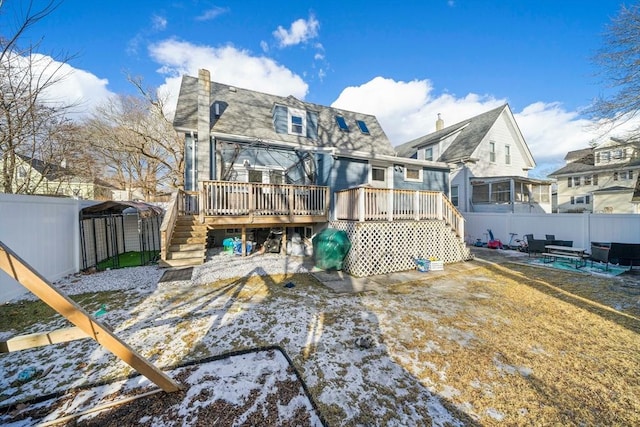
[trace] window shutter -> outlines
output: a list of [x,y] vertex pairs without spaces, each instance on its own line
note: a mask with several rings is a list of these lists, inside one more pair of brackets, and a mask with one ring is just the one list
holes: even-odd
[[276,133],[284,133],[284,134],[288,133],[288,112],[287,107],[276,105],[274,108],[273,116],[273,120],[274,128]]

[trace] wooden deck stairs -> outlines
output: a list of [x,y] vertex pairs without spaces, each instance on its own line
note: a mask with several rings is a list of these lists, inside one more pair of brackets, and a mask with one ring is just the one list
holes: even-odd
[[203,264],[205,258],[207,238],[207,225],[200,223],[197,215],[184,215],[177,217],[175,226],[167,252],[166,259],[161,261],[161,266],[166,267],[178,267],[198,265]]

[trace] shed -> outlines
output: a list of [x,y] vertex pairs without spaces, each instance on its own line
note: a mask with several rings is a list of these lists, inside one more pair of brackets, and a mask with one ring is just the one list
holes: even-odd
[[145,265],[157,260],[160,249],[160,226],[164,212],[162,208],[147,203],[128,201],[107,201],[84,208],[80,212],[80,233],[82,264],[83,270],[93,267],[104,266],[107,260],[106,266],[113,268],[121,268],[121,259],[123,254],[128,254],[135,257],[139,256],[139,265]]

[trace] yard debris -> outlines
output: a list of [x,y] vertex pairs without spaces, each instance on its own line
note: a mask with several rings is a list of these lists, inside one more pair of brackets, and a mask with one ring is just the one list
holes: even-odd
[[355,341],[356,346],[357,346],[362,349],[369,349],[375,346],[376,343],[374,338],[368,335],[364,335],[356,338]]
[[292,282],[291,281],[287,282],[284,286],[286,288],[291,288],[295,287],[295,284]]

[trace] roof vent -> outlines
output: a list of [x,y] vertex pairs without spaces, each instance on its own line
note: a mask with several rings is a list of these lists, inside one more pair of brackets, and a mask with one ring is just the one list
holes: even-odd
[[238,91],[237,90],[236,87],[229,86],[229,91],[234,92]]
[[220,104],[217,102],[215,102],[214,105],[214,112],[216,117],[219,117],[220,115]]

